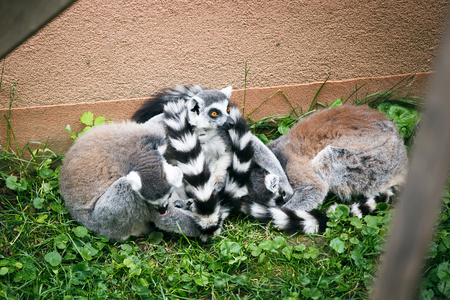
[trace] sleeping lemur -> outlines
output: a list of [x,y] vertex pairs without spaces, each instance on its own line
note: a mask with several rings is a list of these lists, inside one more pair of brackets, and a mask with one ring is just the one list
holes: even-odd
[[182,186],[182,175],[181,170],[167,163],[157,149],[163,146],[165,140],[164,127],[159,123],[152,120],[144,124],[138,124],[134,122],[112,123],[101,125],[90,130],[80,137],[69,150],[63,162],[60,178],[60,190],[71,216],[86,227],[96,233],[115,240],[124,240],[131,236],[137,236],[149,233],[152,229],[153,224],[160,229],[171,232],[180,233],[180,229],[187,236],[200,236],[201,232],[196,224],[195,215],[189,211],[184,209],[183,204],[176,193],[172,193],[174,186]]
[[[278,201],[276,206],[273,200],[277,197],[276,179],[274,183],[273,193],[261,191],[265,173],[257,168],[252,169],[252,182],[255,187],[254,196],[243,201],[241,210],[259,220],[272,223],[281,230],[292,231],[302,231],[306,233],[319,233],[326,230],[327,215],[315,209],[323,202],[328,192],[334,193],[346,203],[350,203],[353,195],[360,200],[350,205],[351,215],[361,217],[372,212],[379,202],[389,202],[399,186],[403,183],[407,170],[407,155],[403,140],[398,133],[396,126],[385,118],[383,114],[366,106],[343,106],[323,110],[299,121],[287,134],[268,144],[281,163],[294,190],[293,196],[285,203]],[[335,209],[334,205],[329,209]]]

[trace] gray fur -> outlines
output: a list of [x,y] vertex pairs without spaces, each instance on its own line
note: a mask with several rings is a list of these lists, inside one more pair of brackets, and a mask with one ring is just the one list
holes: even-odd
[[[179,233],[181,229],[187,236],[199,236],[199,232],[192,213],[174,206],[173,202],[178,199],[178,195],[172,194],[172,184],[177,181],[178,174],[173,174],[178,169],[165,168],[165,161],[158,151],[158,147],[162,146],[164,142],[164,129],[158,122],[150,121],[143,124],[137,124],[133,122],[126,122],[101,125],[90,130],[80,137],[69,150],[64,160],[61,171],[60,182],[61,193],[71,216],[89,229],[99,234],[115,240],[124,240],[131,236],[136,236],[149,233],[152,229],[152,223],[162,230]],[[160,215],[157,209],[168,204],[166,215]]]
[[204,102],[205,107],[207,107],[215,103],[224,101],[228,101],[228,99],[226,95],[221,91],[217,90],[204,90],[195,95],[195,96],[202,99]]
[[283,168],[281,162],[277,158],[273,152],[260,140],[256,136],[252,136],[252,143],[254,150],[254,157],[253,159],[255,163],[265,169],[269,173],[276,175],[279,179],[279,186],[281,191],[283,192],[286,199],[290,199],[294,193],[293,189]]

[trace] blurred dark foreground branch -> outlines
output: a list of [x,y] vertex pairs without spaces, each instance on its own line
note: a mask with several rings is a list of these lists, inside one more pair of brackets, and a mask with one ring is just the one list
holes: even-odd
[[416,144],[411,161],[410,168],[405,187],[395,213],[391,232],[378,276],[371,299],[376,300],[400,300],[413,299],[417,292],[420,276],[428,248],[432,238],[434,226],[441,202],[442,192],[448,178],[450,166],[450,26],[447,25],[445,38],[442,45],[437,67],[437,71],[434,75],[431,87],[425,101],[425,111],[421,128],[416,140]]

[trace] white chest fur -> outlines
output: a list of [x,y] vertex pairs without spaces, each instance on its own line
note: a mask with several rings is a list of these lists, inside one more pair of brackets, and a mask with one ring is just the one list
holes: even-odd
[[220,135],[220,133],[216,130],[205,131],[199,132],[199,140],[201,144],[205,154],[206,161],[208,165],[212,163],[212,164],[220,158],[228,153],[228,147],[224,140]]
[[199,140],[202,146],[203,150],[205,154],[205,160],[211,172],[213,177],[215,177],[216,187],[220,189],[223,185],[225,181],[225,177],[227,173],[227,170],[231,163],[231,151],[229,151],[227,143],[225,142],[223,138],[217,130],[211,130],[209,131],[205,131],[199,132]]

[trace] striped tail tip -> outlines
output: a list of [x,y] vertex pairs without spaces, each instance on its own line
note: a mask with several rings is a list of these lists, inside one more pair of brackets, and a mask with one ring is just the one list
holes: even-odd
[[324,213],[315,210],[310,212],[299,210],[296,211],[284,208],[274,207],[269,207],[249,201],[244,201],[241,210],[245,213],[264,223],[272,223],[275,227],[283,231],[294,232],[300,231],[307,234],[322,233],[325,231],[328,219]]

